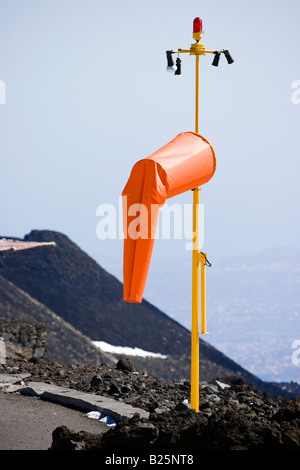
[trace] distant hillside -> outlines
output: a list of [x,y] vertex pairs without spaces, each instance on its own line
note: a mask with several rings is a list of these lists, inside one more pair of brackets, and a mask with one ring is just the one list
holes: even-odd
[[[16,286],[62,319],[83,335],[93,340],[104,341],[114,345],[135,347],[168,355],[170,359],[162,360],[137,360],[141,368],[146,364],[149,372],[155,373],[159,370],[160,375],[170,378],[189,377],[190,357],[190,332],[149,303],[145,301],[140,304],[125,303],[122,299],[122,285],[117,279],[107,272],[62,233],[33,230],[24,240],[47,241],[56,241],[56,248],[38,248],[17,252],[0,252],[0,274]],[[235,375],[240,376],[260,388],[264,386],[262,382],[212,346],[200,339],[200,356],[201,380],[209,380],[218,376]],[[24,303],[23,310],[30,311],[33,317],[32,302],[28,306]],[[68,340],[61,338],[63,348],[68,348]]]
[[[207,276],[207,329],[211,333],[204,338],[209,343],[252,373],[264,380],[275,382],[292,381],[300,382],[300,365],[292,363],[293,341],[300,339],[300,274],[300,250],[285,247],[265,250],[257,254],[222,257],[218,258],[212,253],[209,257],[212,266],[206,270]],[[147,283],[146,298],[172,318],[189,329],[191,321],[190,307],[192,274],[189,255],[181,258],[166,258],[161,263],[154,257]],[[109,258],[103,262],[106,269],[121,279],[121,270],[113,260]]]

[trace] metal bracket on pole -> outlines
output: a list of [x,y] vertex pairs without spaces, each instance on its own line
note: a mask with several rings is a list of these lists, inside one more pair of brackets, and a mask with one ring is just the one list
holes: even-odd
[[206,270],[205,266],[211,266],[211,264],[207,259],[207,254],[202,252],[201,251],[198,255],[198,261],[201,265],[201,333],[199,334],[209,334],[206,330]]

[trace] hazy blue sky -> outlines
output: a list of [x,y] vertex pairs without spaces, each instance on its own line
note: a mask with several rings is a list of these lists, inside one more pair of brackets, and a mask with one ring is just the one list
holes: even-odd
[[[122,255],[122,240],[99,240],[96,235],[97,207],[105,202],[118,206],[118,199],[136,161],[149,155],[181,132],[194,129],[194,58],[186,54],[181,55],[183,75],[179,78],[167,73],[165,50],[189,47],[192,42],[192,21],[197,16],[201,16],[205,33],[202,41],[207,49],[229,49],[236,62],[229,66],[223,56],[218,68],[211,66],[212,55],[201,56],[201,104],[200,133],[212,143],[217,157],[217,170],[213,179],[203,187],[200,197],[205,206],[205,249],[211,256],[249,253],[284,245],[299,247],[299,179],[300,173],[299,144],[300,104],[292,103],[293,83],[300,79],[299,55],[300,37],[300,0],[202,1],[153,0],[149,2],[140,1],[64,0],[0,0],[0,79],[6,84],[6,104],[0,104],[0,155],[1,235],[22,237],[33,229],[49,229],[64,232],[92,256]],[[157,240],[155,254],[185,255],[183,241]],[[172,202],[191,203],[193,194],[187,193],[176,198]]]

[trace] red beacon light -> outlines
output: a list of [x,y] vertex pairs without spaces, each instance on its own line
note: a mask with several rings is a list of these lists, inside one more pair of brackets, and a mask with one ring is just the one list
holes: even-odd
[[198,17],[196,17],[193,22],[193,38],[197,41],[199,41],[202,37],[203,33],[202,28],[202,20]]
[[198,17],[194,19],[193,24],[193,32],[196,33],[202,33],[202,20]]

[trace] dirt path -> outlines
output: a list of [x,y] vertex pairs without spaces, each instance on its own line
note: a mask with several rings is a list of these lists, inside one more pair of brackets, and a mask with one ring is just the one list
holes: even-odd
[[106,425],[96,420],[86,417],[84,413],[36,398],[24,396],[19,394],[6,394],[0,392],[0,450],[48,450],[52,442],[52,432],[59,426],[64,425],[77,432],[84,431],[96,434],[101,434],[109,429]]

